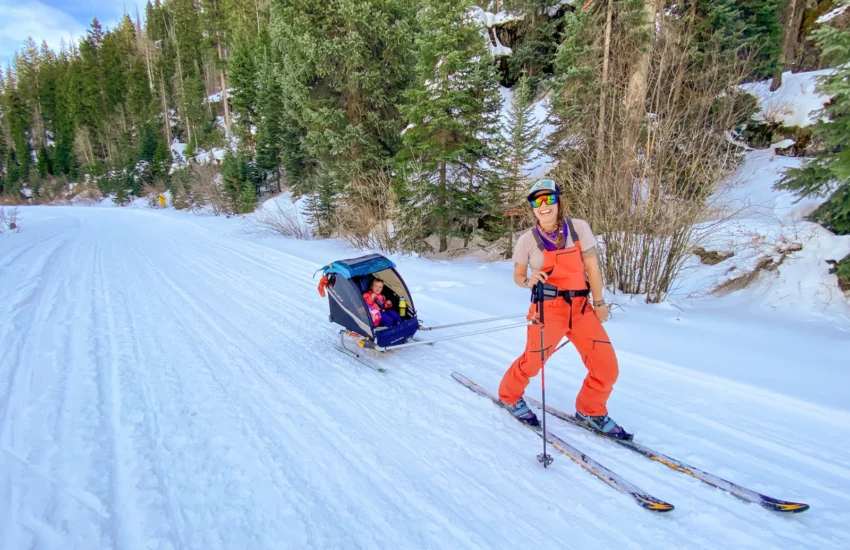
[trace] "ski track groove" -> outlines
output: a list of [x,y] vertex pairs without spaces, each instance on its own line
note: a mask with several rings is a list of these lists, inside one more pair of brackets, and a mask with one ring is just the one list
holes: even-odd
[[[227,338],[227,334],[215,320],[205,311],[194,306],[195,301],[186,295],[184,291],[175,283],[163,275],[174,290],[185,300],[187,305],[193,308],[209,327],[215,331],[223,338]],[[265,381],[275,385],[281,390],[286,391],[285,387],[280,385],[277,381],[265,375],[260,367],[252,369],[253,373],[247,371],[245,361],[224,350],[215,355],[225,357],[235,365],[240,365],[240,374],[247,375],[253,374],[262,377]],[[324,437],[324,443],[336,449],[340,456],[348,461],[349,466],[355,469],[359,469],[358,465],[349,459],[346,452],[335,444],[337,438]],[[311,401],[305,399],[299,394],[289,392],[288,398],[298,400],[298,406],[313,409],[314,414],[321,412]],[[257,425],[261,424],[264,418],[271,416],[270,411],[266,410],[252,411]],[[394,500],[399,512],[404,512],[403,501],[396,499],[392,493],[385,492],[384,496],[390,500]],[[316,423],[320,425],[329,426],[336,420],[332,417],[327,417],[316,419]],[[298,431],[285,430],[286,438],[291,439],[300,437]],[[465,539],[467,544],[473,542],[456,529],[453,536]],[[442,523],[444,528],[453,528],[453,523],[444,517]],[[265,362],[268,367],[274,364],[266,355]],[[383,480],[389,483],[391,479],[386,476]],[[209,340],[209,344],[214,345],[215,340]],[[262,353],[259,347],[254,353]],[[324,489],[332,493],[329,488]],[[279,425],[273,427],[279,429]],[[434,509],[428,511],[433,513]],[[384,524],[385,528],[390,526]],[[214,272],[210,270],[206,273]]]
[[106,334],[99,332],[96,336],[98,375],[98,386],[101,408],[111,441],[111,467],[109,473],[110,479],[112,508],[114,513],[115,533],[115,546],[125,548],[135,548],[141,541],[141,534],[130,517],[138,517],[128,465],[129,458],[127,437],[121,420],[122,404],[119,368],[119,347],[116,341],[119,336],[116,327],[113,311],[115,305],[105,275],[106,268],[103,253],[104,243],[100,242],[95,252],[97,268],[94,281],[97,292],[95,296],[96,310],[96,326],[107,328]]
[[[546,546],[640,548],[650,540],[655,548],[784,547],[841,548],[850,538],[842,527],[850,518],[836,503],[850,501],[850,465],[842,450],[849,441],[842,431],[831,439],[804,427],[815,421],[838,427],[843,416],[819,418],[828,408],[737,384],[620,350],[621,380],[615,392],[616,417],[641,433],[648,445],[774,497],[810,502],[814,510],[800,517],[778,517],[553,418],[552,430],[642,488],[678,506],[674,518],[650,516],[557,453],[555,466],[546,471],[536,463],[540,438],[449,378],[453,369],[493,387],[524,346],[524,334],[478,338],[380,354],[372,359],[389,367],[389,373],[376,374],[332,349],[337,328],[327,322],[325,301],[315,298],[314,263],[268,246],[220,234],[190,222],[140,210],[55,209],[59,212],[28,245],[0,251],[0,344],[0,410],[0,513],[13,527],[0,530],[0,548],[124,548],[437,547],[487,548],[537,540]],[[548,364],[548,402],[569,412],[586,370],[566,349]],[[416,306],[460,318],[486,315],[426,293]],[[769,411],[741,427],[734,407],[744,400]],[[779,424],[768,419],[792,408],[796,414]],[[691,397],[687,402],[669,393],[668,382]],[[629,527],[628,533],[610,527],[610,514]],[[421,413],[436,405],[442,409],[437,421]],[[535,514],[514,515],[517,503]],[[751,475],[742,475],[736,465],[747,463]]]
[[[213,273],[217,274],[221,274],[223,269],[225,271],[230,271],[229,267],[216,264],[212,266],[206,265],[207,261],[200,261],[196,258],[204,258],[213,257],[215,256],[207,253],[201,253],[202,251],[196,250],[197,254],[190,255],[191,258],[195,258],[195,260],[191,260],[183,264],[184,266],[188,267],[194,264],[195,265],[200,267],[199,271],[196,277],[193,277],[194,280],[202,280],[206,281],[206,277],[200,277],[201,273],[208,276]],[[327,426],[333,425],[335,423],[334,418],[330,417],[326,419],[322,417],[320,424]],[[227,280],[229,281],[242,276],[234,271],[227,274]],[[274,317],[268,317],[266,320],[273,324],[279,323]],[[589,484],[587,478],[581,477],[583,483],[584,483],[594,487],[592,479]],[[463,517],[464,510],[460,507],[457,511],[459,517]],[[187,303],[193,304],[196,300],[186,297]],[[270,366],[273,365],[273,360],[267,357],[265,358]],[[320,363],[324,361],[322,356],[318,356],[317,359]],[[241,287],[237,286],[235,287],[237,292],[241,292]],[[583,476],[584,472],[580,472],[577,476]],[[536,442],[536,439],[532,435],[531,440]],[[316,311],[312,310],[312,315],[316,315]],[[198,312],[201,314],[206,314],[206,312]],[[272,272],[277,276],[277,271]],[[255,315],[260,312],[254,311]],[[214,267],[216,269],[210,269],[210,267]],[[219,275],[224,279],[224,275]],[[386,481],[391,481],[388,477]],[[286,334],[285,330],[282,334]],[[332,441],[336,441],[335,437]],[[586,520],[591,518],[585,518]]]

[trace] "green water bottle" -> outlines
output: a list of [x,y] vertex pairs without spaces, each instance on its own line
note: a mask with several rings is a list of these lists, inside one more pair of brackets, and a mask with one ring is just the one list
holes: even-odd
[[399,302],[399,313],[402,318],[404,318],[406,314],[406,307],[407,309],[406,301],[404,297],[400,297]]

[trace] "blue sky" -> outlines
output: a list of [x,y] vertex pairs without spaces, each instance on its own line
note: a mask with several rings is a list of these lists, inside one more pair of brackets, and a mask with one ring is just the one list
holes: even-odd
[[60,39],[64,38],[66,42],[77,41],[84,35],[93,17],[97,17],[104,27],[112,27],[119,21],[122,14],[126,11],[134,16],[137,4],[143,17],[146,0],[0,0],[0,62],[5,66],[15,52],[20,50],[23,42],[28,36],[32,36],[39,45],[43,39],[56,50],[59,46]]

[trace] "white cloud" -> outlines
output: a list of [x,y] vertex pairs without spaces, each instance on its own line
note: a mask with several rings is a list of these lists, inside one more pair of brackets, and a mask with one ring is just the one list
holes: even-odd
[[65,12],[48,6],[38,1],[26,0],[4,0],[0,5],[0,60],[5,64],[10,61],[16,51],[20,51],[25,40],[31,36],[39,46],[44,39],[53,50],[58,50],[61,38],[65,39],[66,43],[75,42],[86,33],[86,28]]

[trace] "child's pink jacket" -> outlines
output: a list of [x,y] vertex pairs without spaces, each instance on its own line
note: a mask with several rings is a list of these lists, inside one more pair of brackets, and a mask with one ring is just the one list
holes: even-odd
[[370,291],[364,292],[363,297],[369,310],[374,326],[378,326],[380,322],[382,309],[384,309],[391,306],[391,302],[383,295]]

